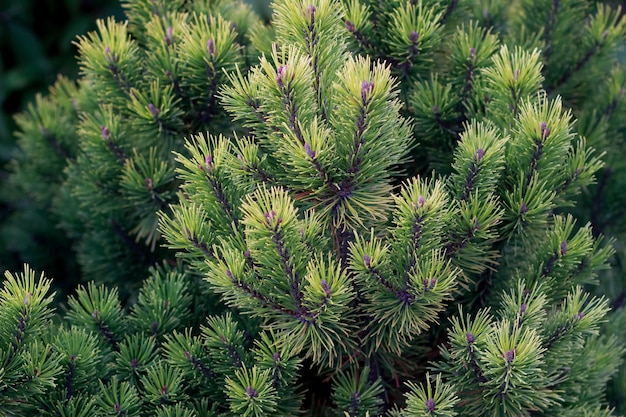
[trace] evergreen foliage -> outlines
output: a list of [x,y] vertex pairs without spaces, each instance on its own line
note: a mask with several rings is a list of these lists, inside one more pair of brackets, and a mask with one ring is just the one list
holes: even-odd
[[624,128],[624,66],[614,62],[626,36],[626,22],[620,10],[584,2],[494,2],[276,0],[270,26],[237,1],[187,2],[128,0],[123,3],[128,21],[100,20],[97,31],[77,39],[81,76],[76,82],[60,79],[49,94],[17,119],[24,158],[15,161],[13,180],[38,206],[50,209],[76,254],[83,281],[54,315],[51,281],[27,268],[19,276],[7,272],[0,298],[0,412],[7,415],[289,416],[293,415],[402,416],[616,416],[620,411],[620,378],[607,390],[626,353],[620,327],[625,315],[603,281],[619,242],[602,234],[619,237],[623,229],[596,222],[598,198],[610,198],[604,182],[620,164],[610,153]]

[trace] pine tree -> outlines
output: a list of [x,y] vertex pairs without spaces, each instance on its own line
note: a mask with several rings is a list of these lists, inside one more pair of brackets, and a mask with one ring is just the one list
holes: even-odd
[[[616,66],[608,83],[589,82],[608,68],[626,33],[620,11],[576,1],[541,5],[537,2],[385,2],[321,0],[301,1],[277,0],[269,27],[238,2],[125,2],[128,22],[100,21],[98,31],[77,40],[83,73],[77,84],[63,80],[19,121],[25,158],[16,163],[15,179],[41,206],[50,207],[74,245],[85,280],[54,317],[50,281],[27,267],[21,275],[6,274],[0,305],[0,411],[8,415],[288,416],[292,415],[403,416],[613,416],[605,388],[626,355],[621,328],[623,309],[610,314],[610,301],[597,286],[614,255],[615,240],[605,238],[584,205],[602,171],[611,136],[622,129],[620,84],[624,66]],[[43,163],[50,146],[57,151],[50,172]],[[610,111],[600,115],[589,106],[604,100]],[[583,49],[563,41],[569,32]],[[572,25],[577,17],[588,17],[586,26]],[[54,175],[50,187],[41,187],[48,175]]]

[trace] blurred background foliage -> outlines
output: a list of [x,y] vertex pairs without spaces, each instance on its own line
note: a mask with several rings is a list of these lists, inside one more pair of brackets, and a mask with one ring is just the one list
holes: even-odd
[[[32,263],[35,268],[50,268],[51,274],[56,277],[73,276],[76,272],[74,264],[66,260],[69,248],[58,247],[65,242],[58,240],[59,230],[46,230],[48,213],[24,209],[30,203],[7,184],[10,160],[16,155],[14,115],[26,109],[38,93],[45,94],[60,74],[72,79],[78,75],[78,64],[76,58],[76,47],[73,43],[77,36],[96,29],[96,19],[108,16],[124,17],[119,0],[0,0],[0,228],[0,269],[20,269],[23,262]],[[21,221],[6,221],[11,218]],[[55,252],[58,256],[49,256]]]

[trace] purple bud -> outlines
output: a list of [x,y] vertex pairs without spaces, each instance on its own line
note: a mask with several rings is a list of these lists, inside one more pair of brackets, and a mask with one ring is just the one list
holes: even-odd
[[225,272],[226,276],[230,279],[234,278],[233,277],[232,273],[228,268]]
[[585,313],[581,312],[580,312],[574,316],[576,320],[579,320],[585,317]]
[[365,254],[363,256],[363,260],[365,265],[367,269],[371,268],[371,259],[369,255]]
[[138,359],[137,358],[133,358],[132,360],[131,358],[130,364],[133,369],[135,369],[139,368],[140,364]]
[[467,333],[466,334],[466,339],[467,343],[471,344],[475,343],[476,340],[474,334],[470,332],[469,332]]
[[325,297],[329,297],[331,293],[331,290],[328,284],[325,280],[321,280],[320,282],[321,286],[325,293]]
[[430,290],[434,289],[436,285],[437,281],[438,280],[434,278],[430,280],[429,287]]
[[166,70],[165,73],[166,77],[171,80],[172,78],[172,73],[168,70]]
[[515,69],[513,74],[515,82],[516,81],[518,81],[520,73],[520,70],[519,69]]
[[153,103],[149,103],[148,106],[148,108],[152,115],[155,119],[158,118],[160,111],[158,108],[157,109]]
[[168,27],[166,30],[165,40],[167,45],[171,45],[174,41],[173,36],[173,29],[172,27]]
[[366,80],[363,80],[361,84],[361,97],[364,102],[365,102],[368,95],[372,92],[374,87],[374,83]]
[[287,70],[287,66],[286,65],[282,65],[277,68],[277,72],[276,81],[281,88],[284,84],[284,79],[286,75]]
[[97,319],[99,315],[99,313],[97,309],[95,309],[92,313],[92,315],[91,313],[92,318]]
[[474,47],[470,47],[469,54],[470,52],[470,58],[474,58],[476,54],[476,51]]
[[121,411],[121,407],[119,403],[115,403],[113,407],[115,412],[119,413]]
[[271,224],[273,221],[276,215],[275,211],[273,210],[272,210],[268,213],[264,213],[264,216],[268,224]]
[[207,50],[211,58],[214,56],[215,52],[215,47],[213,39],[209,38],[207,42]]
[[246,389],[246,395],[248,395],[248,397],[253,398],[257,396],[258,394],[258,392],[252,388],[253,387],[249,385]]
[[249,259],[251,256],[250,250],[246,250],[244,253],[244,257]]
[[419,38],[419,34],[415,31],[411,31],[409,35],[409,39],[412,44],[416,44],[418,42]]
[[526,312],[527,308],[527,304],[525,303],[523,303],[520,307],[520,313],[522,314]]
[[279,352],[274,352],[273,357],[273,361],[276,362],[280,361],[281,360],[281,356]]
[[435,106],[431,106],[433,107],[431,108],[433,112],[435,115],[439,114],[439,110],[438,106],[434,105]]
[[548,137],[550,134],[550,130],[551,129],[547,128],[547,125],[545,121],[542,121],[540,126],[540,130],[541,136],[542,139]]
[[425,403],[426,407],[428,412],[434,412],[436,408],[436,404],[434,399],[433,398],[429,398]]
[[24,304],[27,305],[29,304],[29,297],[27,294],[24,299]]
[[153,186],[153,180],[150,178],[145,178],[144,181],[144,185],[147,190],[152,190]]
[[511,364],[515,358],[515,350],[508,350],[508,352],[507,350],[504,356],[508,364]]
[[356,29],[354,23],[353,24],[350,20],[346,20],[345,23],[346,31],[347,29],[350,33],[354,33]]
[[161,395],[164,396],[168,394],[168,389],[166,385],[163,385],[161,388]]
[[205,158],[205,166],[208,171],[211,172],[213,171],[213,163],[211,155],[206,155]]
[[560,252],[561,256],[564,256],[567,252],[567,241],[562,241],[560,245]]
[[74,354],[73,353],[70,357],[71,362],[75,362],[77,358],[78,357]]
[[474,160],[477,162],[480,162],[483,158],[485,154],[485,153],[484,149],[480,148],[478,148],[474,156]]
[[419,196],[418,197],[417,202],[420,207],[423,207],[425,203],[425,200],[423,196],[421,195]]
[[316,152],[312,150],[309,144],[305,142],[304,147],[305,152],[309,158],[314,159],[316,155]]
[[528,212],[528,208],[525,202],[522,202],[520,210],[520,214],[523,215],[527,213]]
[[110,139],[110,132],[108,128],[106,126],[102,125],[101,128],[101,134],[103,139],[108,140]]
[[185,351],[184,355],[187,360],[190,360],[191,359],[191,355],[189,351]]
[[311,19],[311,23],[314,23],[314,18],[316,10],[316,7],[313,5],[309,5],[306,10]]

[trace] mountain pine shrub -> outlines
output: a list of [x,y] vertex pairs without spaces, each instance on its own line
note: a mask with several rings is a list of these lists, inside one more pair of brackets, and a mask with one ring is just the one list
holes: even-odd
[[492,2],[277,0],[271,22],[262,21],[243,2],[124,1],[127,21],[100,20],[97,31],[77,39],[81,76],[76,82],[63,79],[17,119],[22,158],[16,160],[10,184],[33,200],[31,210],[49,210],[60,239],[80,267],[80,285],[55,302],[51,280],[26,266],[21,274],[6,273],[0,297],[0,409],[5,415],[319,416],[616,416],[621,402],[620,378],[607,390],[607,383],[618,372],[624,354],[623,313],[617,292],[602,293],[612,285],[621,289],[620,277],[604,283],[620,242],[602,235],[621,236],[609,204],[600,225],[597,205],[615,197],[607,184],[619,174],[618,150],[624,126],[624,66],[617,64],[626,29],[620,10],[584,2]]

